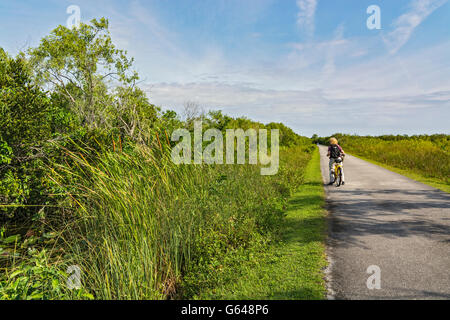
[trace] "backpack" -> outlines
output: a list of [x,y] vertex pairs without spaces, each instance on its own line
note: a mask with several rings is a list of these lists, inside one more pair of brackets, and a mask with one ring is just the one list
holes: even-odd
[[330,152],[330,157],[333,158],[337,158],[341,156],[341,152],[338,146],[336,145],[331,145]]

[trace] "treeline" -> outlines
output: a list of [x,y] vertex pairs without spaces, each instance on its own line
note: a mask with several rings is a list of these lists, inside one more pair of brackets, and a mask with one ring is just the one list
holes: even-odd
[[[192,104],[187,106],[184,117],[171,110],[164,110],[152,104],[137,84],[139,76],[133,69],[133,62],[124,51],[117,49],[110,39],[107,19],[99,19],[73,30],[60,25],[40,42],[39,46],[13,57],[0,48],[0,299],[44,299],[63,298],[147,299],[175,297],[188,297],[204,286],[213,286],[220,272],[276,237],[276,227],[283,217],[283,209],[290,194],[302,181],[303,170],[313,149],[309,138],[299,136],[281,123],[262,124],[242,117],[229,117],[220,111],[200,112]],[[170,160],[171,133],[175,128],[191,129],[194,120],[202,120],[205,128],[279,129],[283,158],[278,176],[262,178],[256,166],[177,166]],[[83,287],[74,291],[67,288],[65,270],[72,265],[79,266],[83,275]]]
[[313,143],[317,143],[325,145],[329,143],[329,138],[335,137],[344,142],[350,139],[358,138],[365,139],[370,139],[372,138],[385,141],[429,141],[436,145],[441,147],[445,150],[450,150],[450,136],[446,134],[419,135],[390,135],[368,136],[362,136],[337,133],[333,135],[328,137],[319,137],[316,135],[312,136]]
[[[415,135],[411,136],[403,135],[361,136],[341,134],[334,135],[339,141],[339,143],[347,152],[383,163],[401,169],[405,169],[422,176],[429,178],[437,179],[446,184],[450,184],[450,135],[443,134],[425,135]],[[327,145],[330,137],[314,137],[313,142]]]

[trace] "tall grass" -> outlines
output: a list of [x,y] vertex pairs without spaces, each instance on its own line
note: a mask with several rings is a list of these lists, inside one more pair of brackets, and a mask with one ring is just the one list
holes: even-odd
[[[291,149],[282,165],[279,175],[270,177],[259,175],[259,167],[251,165],[222,165],[218,166],[188,165],[176,165],[172,163],[169,152],[160,145],[156,147],[137,146],[134,150],[106,153],[93,162],[81,154],[69,153],[77,168],[62,168],[68,172],[81,172],[77,178],[76,193],[71,196],[79,205],[70,230],[64,235],[72,261],[83,269],[83,285],[99,299],[161,299],[183,297],[190,294],[189,290],[200,290],[199,284],[191,281],[189,288],[183,287],[183,278],[187,273],[200,272],[212,274],[221,267],[217,261],[234,250],[249,247],[262,239],[269,239],[283,218],[283,212],[291,190],[301,182],[304,168],[310,156],[308,152],[301,148]],[[198,275],[199,279],[208,282],[209,276]]]

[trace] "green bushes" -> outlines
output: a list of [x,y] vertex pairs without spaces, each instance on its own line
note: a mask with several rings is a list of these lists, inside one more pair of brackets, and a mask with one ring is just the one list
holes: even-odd
[[[40,163],[40,141],[50,138],[51,134],[49,125],[45,118],[50,104],[49,100],[41,90],[32,84],[26,60],[19,55],[16,59],[10,58],[0,47],[0,204],[9,204],[13,205],[26,204],[33,205],[42,191],[41,183],[42,171],[39,167]],[[7,209],[0,207],[0,214],[11,216],[18,209],[11,207]]]
[[301,183],[303,168],[308,162],[309,154],[301,148],[289,151],[288,161],[282,163],[279,177],[260,176],[258,166],[246,165],[203,166],[173,164],[166,150],[138,146],[131,152],[110,152],[103,155],[98,162],[93,163],[74,153],[70,154],[83,173],[78,185],[76,198],[80,205],[75,216],[76,222],[63,237],[70,245],[71,259],[85,270],[84,283],[89,292],[93,292],[96,299],[159,299],[192,295],[203,287],[213,285],[216,273],[228,262],[242,258],[242,250],[260,245],[274,237],[281,221],[290,191]]
[[69,291],[66,285],[67,275],[62,269],[60,264],[50,261],[47,251],[45,249],[40,251],[33,249],[28,249],[28,259],[19,264],[13,266],[11,269],[7,270],[5,280],[0,279],[0,300],[38,300],[57,299],[61,300],[66,299],[93,299],[93,296],[85,290],[81,288]]

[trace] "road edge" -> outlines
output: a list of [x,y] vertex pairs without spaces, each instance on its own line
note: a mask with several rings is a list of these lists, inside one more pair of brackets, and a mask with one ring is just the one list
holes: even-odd
[[326,212],[325,218],[326,220],[326,229],[327,233],[325,239],[325,253],[327,261],[327,266],[324,271],[325,275],[326,291],[326,300],[336,300],[336,294],[333,288],[333,273],[334,259],[332,258],[333,248],[331,243],[330,234],[332,226],[332,215],[331,204],[328,199],[328,191],[326,187],[328,177],[326,169],[322,171],[322,160],[323,156],[320,151],[320,147],[327,147],[322,145],[317,145],[317,149],[319,154],[319,168],[323,185],[324,195],[324,209]]

